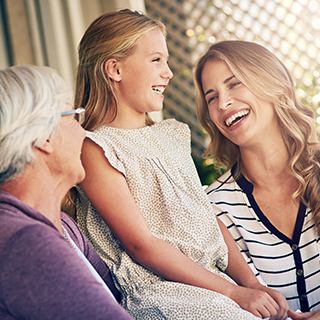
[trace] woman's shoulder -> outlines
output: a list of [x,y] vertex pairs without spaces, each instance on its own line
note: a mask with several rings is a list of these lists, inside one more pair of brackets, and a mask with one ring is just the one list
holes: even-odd
[[84,237],[79,227],[75,221],[67,214],[65,212],[61,212],[61,220],[62,224],[67,230],[67,231],[71,237],[83,251],[84,243]]
[[211,195],[215,193],[216,192],[221,191],[227,189],[234,188],[235,180],[234,182],[233,176],[231,172],[231,170],[227,170],[224,174],[214,181],[209,187],[205,189],[205,192],[209,195]]

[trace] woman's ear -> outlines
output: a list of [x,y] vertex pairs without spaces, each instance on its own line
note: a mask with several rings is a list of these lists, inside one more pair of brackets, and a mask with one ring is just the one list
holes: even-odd
[[105,62],[105,66],[104,66],[106,74],[108,75],[108,77],[116,82],[120,82],[121,81],[120,68],[120,63],[118,60],[114,59],[109,59]]
[[44,142],[42,146],[38,147],[35,147],[38,149],[43,152],[47,154],[49,154],[53,152],[52,139],[51,137],[49,138]]

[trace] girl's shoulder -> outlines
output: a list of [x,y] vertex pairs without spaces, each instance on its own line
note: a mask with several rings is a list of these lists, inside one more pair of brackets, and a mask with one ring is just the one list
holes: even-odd
[[190,141],[191,133],[188,125],[174,119],[167,119],[153,124],[153,125],[135,129],[124,129],[105,126],[100,127],[93,131],[86,131],[86,136],[92,140],[100,146],[104,145],[115,146],[123,145],[127,143],[132,144],[133,142],[141,144],[154,139],[159,140],[166,139],[182,141]]
[[179,121],[175,119],[167,119],[160,122],[158,124],[154,124],[157,126],[167,133],[169,135],[180,136],[185,137],[189,137],[190,135],[190,130],[189,126],[185,123]]
[[176,135],[180,133],[191,133],[188,125],[177,120],[172,118],[173,119],[166,119],[159,122],[154,123],[153,125],[140,128],[136,129],[124,129],[105,126],[100,127],[92,131],[87,131],[87,137],[102,137],[106,135],[126,136],[130,136],[141,135],[160,132],[166,132],[168,135],[173,133]]
[[169,118],[171,119],[166,119],[158,123],[159,126],[165,126],[175,128],[189,128],[187,124],[179,121],[173,118]]

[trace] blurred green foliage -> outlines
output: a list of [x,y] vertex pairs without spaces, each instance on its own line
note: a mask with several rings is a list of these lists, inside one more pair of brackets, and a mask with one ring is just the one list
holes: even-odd
[[208,186],[212,183],[218,178],[225,172],[225,170],[221,168],[219,168],[213,164],[212,159],[196,159],[194,160],[200,179],[203,186]]

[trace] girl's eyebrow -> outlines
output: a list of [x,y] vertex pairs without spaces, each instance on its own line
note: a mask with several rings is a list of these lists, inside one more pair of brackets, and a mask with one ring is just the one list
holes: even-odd
[[[233,74],[232,76],[228,78],[223,81],[224,84],[228,83],[229,81],[235,77]],[[210,89],[203,95],[205,96],[210,93],[214,92],[216,90]]]
[[155,51],[151,53],[150,54],[149,56],[155,55],[159,55],[164,57],[168,59],[169,58],[169,54],[166,53],[166,54],[162,52]]

